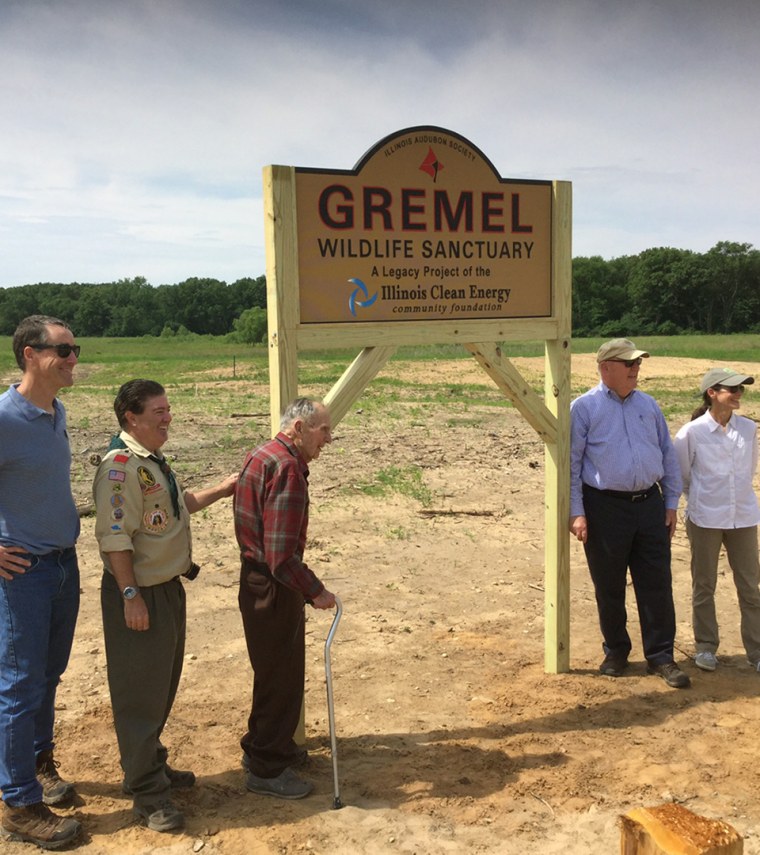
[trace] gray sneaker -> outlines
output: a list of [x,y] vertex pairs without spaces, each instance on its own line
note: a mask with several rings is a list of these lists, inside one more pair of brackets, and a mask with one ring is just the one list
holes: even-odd
[[2,820],[0,824],[0,835],[7,840],[33,843],[42,848],[53,850],[65,846],[78,837],[81,831],[80,823],[73,818],[57,816],[43,803],[15,807],[3,802]]
[[695,665],[699,668],[706,671],[715,671],[717,667],[718,661],[714,653],[710,651],[698,651],[695,657]]
[[308,795],[314,789],[312,784],[299,778],[289,766],[275,778],[262,778],[249,772],[246,776],[246,787],[249,791],[259,794],[264,794],[286,799],[299,799]]
[[[290,765],[290,767],[294,769],[303,767],[308,763],[309,759],[308,751],[304,748],[300,748],[296,752]],[[244,752],[241,757],[241,767],[247,772],[251,772],[252,770],[251,758]]]
[[153,804],[134,804],[133,813],[145,823],[149,829],[160,832],[167,832],[182,828],[185,822],[183,813],[167,798]]

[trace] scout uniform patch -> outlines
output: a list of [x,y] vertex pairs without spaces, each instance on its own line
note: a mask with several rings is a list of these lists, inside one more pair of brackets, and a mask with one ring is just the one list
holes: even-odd
[[146,468],[140,465],[137,470],[137,475],[140,480],[143,490],[155,486],[156,482],[154,475]]
[[146,529],[154,532],[166,530],[168,519],[168,515],[165,509],[159,507],[155,507],[144,514],[143,521]]

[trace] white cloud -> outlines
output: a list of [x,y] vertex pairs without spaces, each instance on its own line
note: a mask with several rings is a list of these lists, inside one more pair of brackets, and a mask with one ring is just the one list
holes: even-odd
[[760,192],[756,80],[760,79],[760,55],[755,44],[760,7],[754,0],[643,2],[471,0],[468,4],[427,0],[334,0],[269,3],[241,0],[131,0],[113,4],[84,0],[6,2],[0,9],[0,198],[1,286],[41,280],[107,280],[140,274],[157,284],[202,274],[228,280],[264,273],[260,170],[267,163],[349,168],[380,138],[408,126],[434,123],[469,137],[506,177],[557,178],[574,182],[575,254],[621,255],[664,244],[704,251],[722,238],[756,243]]

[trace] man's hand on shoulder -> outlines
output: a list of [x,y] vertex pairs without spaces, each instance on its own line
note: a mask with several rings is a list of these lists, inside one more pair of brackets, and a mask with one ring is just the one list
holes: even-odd
[[326,589],[322,589],[324,590],[317,596],[313,598],[312,603],[313,607],[317,609],[331,609],[335,607],[335,595],[330,592]]
[[228,476],[221,484],[222,497],[229,497],[234,493],[239,477],[239,473],[237,472]]
[[0,577],[8,581],[12,580],[15,574],[24,574],[26,570],[31,564],[30,558],[23,557],[29,553],[22,547],[18,546],[4,546],[0,545]]

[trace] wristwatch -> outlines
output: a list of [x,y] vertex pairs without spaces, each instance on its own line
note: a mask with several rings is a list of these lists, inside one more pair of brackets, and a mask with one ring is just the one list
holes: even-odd
[[123,589],[122,593],[124,600],[131,600],[135,598],[139,592],[138,588],[132,586],[128,586]]

